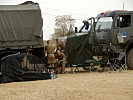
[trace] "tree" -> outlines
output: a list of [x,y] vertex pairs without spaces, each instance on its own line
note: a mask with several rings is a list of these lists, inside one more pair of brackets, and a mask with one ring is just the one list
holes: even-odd
[[55,19],[55,26],[56,26],[54,30],[55,31],[54,34],[55,37],[63,37],[67,35],[69,31],[70,26],[74,26],[75,21],[76,20],[72,18],[71,15],[65,15],[61,16],[56,16]]

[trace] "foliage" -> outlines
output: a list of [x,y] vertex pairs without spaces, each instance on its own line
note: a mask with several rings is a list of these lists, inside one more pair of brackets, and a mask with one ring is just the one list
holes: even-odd
[[63,37],[67,35],[69,31],[70,26],[73,26],[74,28],[75,19],[72,18],[71,15],[63,15],[61,16],[56,16],[55,19],[55,26],[56,26],[54,30],[54,36],[57,37]]

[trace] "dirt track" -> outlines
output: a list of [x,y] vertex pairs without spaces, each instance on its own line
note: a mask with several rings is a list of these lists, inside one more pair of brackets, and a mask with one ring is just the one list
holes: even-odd
[[113,73],[105,72],[83,72],[72,74],[62,74],[58,75],[58,78],[53,80],[45,80],[37,81],[9,83],[5,84],[0,84],[0,100],[133,100],[133,71],[130,71],[126,72],[116,72],[118,73],[111,72]]

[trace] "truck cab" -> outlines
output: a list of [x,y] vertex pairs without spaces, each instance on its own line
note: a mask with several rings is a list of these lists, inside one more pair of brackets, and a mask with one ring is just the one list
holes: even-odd
[[131,39],[132,39],[132,34],[133,36],[132,32],[133,28],[132,22],[133,12],[131,11],[111,11],[107,12],[104,12],[98,15],[97,17],[98,21],[97,21],[95,29],[97,38],[99,42],[104,43],[109,43],[109,44],[111,43],[112,45],[125,44]]
[[98,45],[101,45],[101,48],[105,50],[102,50],[110,55],[118,55],[122,52],[125,52],[125,56],[127,65],[130,69],[133,69],[133,65],[132,62],[133,58],[131,57],[133,54],[133,45],[132,47],[133,41],[133,11],[117,10],[115,11],[106,11],[99,14],[98,14],[97,18],[97,22],[95,28],[96,36],[98,43]]

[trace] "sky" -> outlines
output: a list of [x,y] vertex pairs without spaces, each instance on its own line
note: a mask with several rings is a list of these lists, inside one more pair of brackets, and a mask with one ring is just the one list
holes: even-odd
[[[72,18],[76,19],[75,27],[76,26],[82,26],[82,21],[87,19],[91,17],[96,17],[97,14],[103,12],[103,11],[114,10],[123,10],[123,2],[124,4],[124,10],[126,10],[133,11],[133,0],[32,0],[34,2],[40,3],[39,4],[41,8],[43,19],[43,39],[46,40],[50,39],[52,34],[54,33],[55,21],[55,17],[59,15],[71,15],[72,17]],[[26,0],[0,0],[0,5],[13,5],[20,4],[26,1]],[[28,0],[29,1],[31,0]]]

